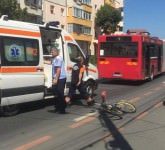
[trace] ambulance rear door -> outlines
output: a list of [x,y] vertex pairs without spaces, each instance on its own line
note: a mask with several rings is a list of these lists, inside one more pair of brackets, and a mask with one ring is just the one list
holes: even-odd
[[[17,30],[9,29],[5,29],[4,32],[7,32],[8,35],[5,35],[0,33],[0,47],[1,61],[0,78],[1,102],[1,106],[14,106],[17,104],[27,102],[39,100],[42,100],[44,95],[44,83],[43,62],[42,51],[39,49],[42,49],[41,45],[40,33],[38,32],[27,31],[23,33],[25,34],[26,32],[27,36],[20,37],[22,36],[9,36],[10,32],[17,32],[21,34],[24,32],[22,30],[22,32]],[[9,108],[11,107],[7,107],[5,108]]]

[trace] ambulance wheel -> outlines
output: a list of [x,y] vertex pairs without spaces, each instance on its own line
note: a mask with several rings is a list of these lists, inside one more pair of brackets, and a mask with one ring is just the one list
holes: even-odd
[[85,84],[85,88],[88,94],[92,97],[93,97],[94,93],[94,83],[91,81],[87,81]]
[[20,109],[18,104],[12,104],[14,105],[3,106],[1,109],[2,116],[12,116],[18,114],[18,113]]

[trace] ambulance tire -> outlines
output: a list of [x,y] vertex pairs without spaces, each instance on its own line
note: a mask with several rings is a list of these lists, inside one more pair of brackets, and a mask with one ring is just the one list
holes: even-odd
[[94,95],[94,83],[91,81],[87,81],[84,86],[87,92],[90,96],[91,97],[95,96]]
[[14,104],[12,105],[4,106],[1,108],[1,112],[2,116],[7,116],[5,117],[9,116],[13,116],[19,113],[20,109],[18,104]]

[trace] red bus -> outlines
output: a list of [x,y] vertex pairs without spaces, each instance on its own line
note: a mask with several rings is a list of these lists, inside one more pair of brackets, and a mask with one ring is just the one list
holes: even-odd
[[98,43],[98,63],[97,61],[98,66],[99,78],[117,79],[134,80],[144,80],[149,79],[153,80],[154,77],[159,74],[165,71],[165,50],[163,53],[163,41],[156,37],[152,37],[145,33],[140,32],[142,33],[138,33],[130,34],[132,33],[114,35],[116,34],[109,35],[105,35],[99,36]]

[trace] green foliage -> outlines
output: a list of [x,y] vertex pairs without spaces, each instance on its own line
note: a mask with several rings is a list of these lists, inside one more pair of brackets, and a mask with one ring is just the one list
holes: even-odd
[[13,19],[14,15],[15,15],[15,11],[17,8],[17,1],[15,0],[0,0],[0,16],[4,15],[8,15],[9,16]]
[[8,15],[9,19],[17,20],[22,21],[28,21],[30,22],[34,16],[35,15],[30,14],[27,12],[27,8],[21,9],[18,4],[17,1],[18,0],[0,0],[0,18],[3,15]]
[[89,62],[96,66],[97,64],[97,59],[96,55],[91,55],[89,59]]
[[95,20],[95,24],[103,29],[103,33],[109,34],[110,33],[114,33],[116,30],[118,24],[122,19],[121,12],[118,10],[114,8],[107,4],[103,5],[105,6],[101,6],[101,8],[97,11]]

